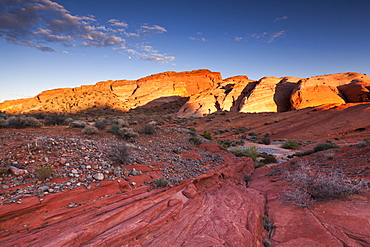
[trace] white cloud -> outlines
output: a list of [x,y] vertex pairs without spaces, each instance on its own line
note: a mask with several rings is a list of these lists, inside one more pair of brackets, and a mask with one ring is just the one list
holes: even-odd
[[70,52],[62,50],[61,53],[68,54]]
[[135,51],[140,48],[140,55],[148,55],[148,60],[157,60],[150,57],[152,53],[160,54],[152,46],[141,49],[140,43],[125,40],[128,39],[138,39],[152,35],[167,32],[166,28],[156,25],[142,24],[133,31],[125,30],[130,27],[125,21],[116,19],[109,19],[105,25],[97,22],[96,18],[92,15],[81,16],[73,15],[61,5],[50,0],[0,0],[2,4],[0,8],[0,38],[4,38],[10,42],[15,44],[33,47],[44,52],[54,52],[55,48],[51,48],[57,43],[61,43],[66,47],[86,46],[91,47],[109,47],[114,50],[125,49],[130,45],[130,50]]
[[234,41],[242,41],[243,39],[243,37],[234,37]]
[[281,16],[283,17],[279,17],[274,20],[274,22],[285,20],[286,20],[290,17],[286,16]]
[[279,38],[284,35],[285,35],[286,31],[287,30],[281,30],[283,31],[279,31],[270,35],[270,40],[269,38],[268,43],[270,43],[274,41],[275,39]]

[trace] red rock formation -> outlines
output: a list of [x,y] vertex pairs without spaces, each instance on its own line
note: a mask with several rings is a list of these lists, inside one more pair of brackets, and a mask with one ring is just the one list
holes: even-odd
[[225,159],[225,166],[217,171],[202,175],[192,181],[186,180],[176,187],[150,190],[151,186],[143,186],[132,190],[126,181],[124,184],[114,181],[103,181],[100,186],[87,190],[82,187],[46,197],[41,203],[38,198],[31,198],[18,205],[3,205],[0,220],[0,238],[3,246],[64,246],[114,246],[120,245],[127,246],[182,246],[216,246],[220,245],[235,246],[263,246],[262,242],[265,235],[261,218],[264,213],[264,197],[258,191],[246,188],[243,176],[251,174],[254,169],[254,162],[250,159],[241,159],[223,151],[216,144],[202,144],[200,148],[220,154]]
[[288,101],[289,97],[299,78],[289,77],[280,78],[274,77],[264,77],[258,81],[255,87],[248,97],[245,97],[242,103],[240,108],[240,112],[272,112],[285,111],[291,107]]
[[222,80],[220,73],[207,70],[196,70],[188,72],[167,72],[153,75],[134,81],[124,80],[100,82],[94,85],[84,86],[73,88],[65,88],[45,91],[33,98],[9,101],[0,104],[0,110],[10,113],[43,112],[76,112],[90,108],[105,107],[127,111],[142,106],[153,106],[175,101],[180,97],[190,97],[189,101],[178,111],[177,116],[182,117],[201,117],[217,111],[262,112],[281,112],[328,104],[338,104],[362,102],[370,102],[370,78],[364,74],[356,73],[342,73],[318,76],[302,79],[291,77],[265,77],[256,82],[245,76],[232,77]]
[[146,104],[159,98],[174,96],[189,97],[197,93],[213,86],[222,80],[220,73],[207,70],[195,70],[195,71],[175,73],[177,72],[167,72],[154,75],[143,78],[136,81],[130,81],[126,80],[99,82],[94,85],[83,86],[74,88],[64,88],[45,91],[33,98],[19,100],[7,101],[0,103],[0,110],[10,113],[23,113],[35,111],[48,112],[75,112],[96,107],[108,107],[121,110],[129,110]]
[[291,99],[292,109],[300,109],[308,107],[319,106],[319,105],[336,103],[337,104],[342,104],[346,103],[345,98],[338,89],[338,87],[350,83],[354,80],[358,80],[367,76],[359,73],[339,73],[337,74],[325,75],[312,77],[300,80],[298,83],[298,85],[291,95]]

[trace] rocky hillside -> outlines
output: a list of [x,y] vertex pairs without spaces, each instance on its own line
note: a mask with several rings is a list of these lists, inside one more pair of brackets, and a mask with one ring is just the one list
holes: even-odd
[[94,85],[84,86],[73,88],[64,88],[45,91],[33,98],[8,101],[0,103],[0,110],[9,113],[48,112],[60,112],[73,113],[93,108],[109,108],[126,111],[139,107],[159,105],[177,100],[181,97],[190,98],[177,113],[177,117],[201,117],[217,111],[256,112],[282,112],[327,104],[336,104],[370,102],[370,78],[364,74],[351,72],[317,76],[303,79],[292,77],[265,77],[257,81],[250,79],[246,76],[239,76],[223,79],[220,73],[207,70],[196,70],[188,72],[167,72],[153,75],[134,81],[123,80],[99,82]]

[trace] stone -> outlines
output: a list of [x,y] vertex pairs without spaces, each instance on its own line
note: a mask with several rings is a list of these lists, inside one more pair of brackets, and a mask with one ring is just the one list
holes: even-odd
[[97,173],[93,175],[93,178],[100,181],[103,180],[104,180],[104,174],[102,173]]
[[28,171],[24,169],[20,169],[14,166],[10,166],[9,168],[13,175],[14,174],[16,176],[20,176],[28,173]]

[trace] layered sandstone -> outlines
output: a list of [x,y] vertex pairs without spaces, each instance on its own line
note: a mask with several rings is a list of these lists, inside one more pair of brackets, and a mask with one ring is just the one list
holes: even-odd
[[75,112],[91,108],[106,107],[126,111],[141,106],[143,106],[154,100],[165,97],[177,96],[184,97],[189,97],[197,93],[213,86],[222,80],[220,73],[207,70],[196,70],[187,72],[166,72],[150,76],[134,81],[124,80],[100,82],[94,85],[90,85],[73,88],[64,88],[45,91],[33,98],[10,101],[6,101],[0,104],[0,110],[10,113],[45,112]]
[[264,77],[257,82],[257,84],[249,96],[250,97],[245,97],[240,108],[240,112],[277,112],[286,111],[290,109],[289,98],[291,93],[296,85],[296,83],[300,78],[288,77],[281,78],[273,77]]
[[321,105],[326,104],[342,104],[346,103],[345,98],[341,92],[338,87],[351,83],[355,80],[360,80],[364,78],[368,78],[366,75],[358,73],[354,73],[340,73],[328,75],[317,76],[304,79],[300,80],[297,86],[292,93],[291,98],[292,109],[299,109]]
[[48,112],[61,112],[72,113],[92,108],[111,108],[126,111],[144,106],[149,107],[175,101],[180,97],[189,99],[176,114],[180,117],[201,117],[217,111],[257,112],[281,112],[328,104],[336,104],[370,102],[370,78],[363,74],[353,72],[324,75],[301,79],[293,77],[265,77],[257,81],[251,80],[246,76],[237,76],[228,78],[224,80],[219,72],[212,72],[204,69],[185,72],[166,72],[145,77],[138,80],[123,80],[99,82],[94,85],[90,85],[73,88],[64,88],[45,91],[33,98],[10,101],[0,102],[0,110],[9,113]]

